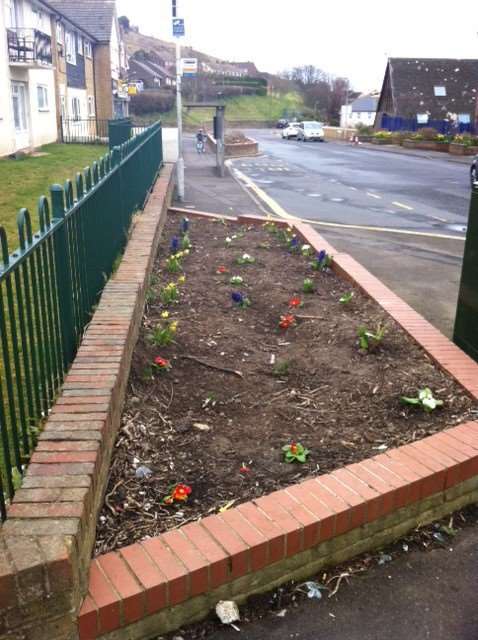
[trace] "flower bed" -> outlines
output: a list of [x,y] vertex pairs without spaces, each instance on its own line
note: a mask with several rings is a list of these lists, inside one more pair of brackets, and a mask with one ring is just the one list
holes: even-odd
[[292,484],[305,477],[325,473],[472,418],[473,401],[417,347],[377,304],[331,272],[325,252],[318,257],[292,236],[271,224],[264,227],[242,227],[204,219],[178,229],[179,220],[173,216],[167,222],[140,336],[134,355],[126,405],[97,534],[97,553],[112,550]]

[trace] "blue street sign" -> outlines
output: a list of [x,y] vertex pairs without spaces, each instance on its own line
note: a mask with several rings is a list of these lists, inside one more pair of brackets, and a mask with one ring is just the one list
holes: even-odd
[[176,37],[180,37],[185,36],[185,28],[184,19],[177,18],[173,18],[172,24],[173,26],[173,36]]

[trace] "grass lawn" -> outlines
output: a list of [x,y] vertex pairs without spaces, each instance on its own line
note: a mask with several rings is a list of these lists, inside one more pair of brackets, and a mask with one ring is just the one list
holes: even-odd
[[[304,107],[302,99],[298,93],[291,92],[286,94],[271,96],[242,96],[226,100],[226,121],[257,121],[261,122],[268,121],[274,121],[285,116],[290,117],[301,112]],[[214,109],[193,109],[189,111],[183,109],[184,126],[212,126],[212,120],[214,113]],[[176,125],[176,111],[174,109],[166,113],[160,114],[150,114],[140,117],[134,117],[135,121],[151,122],[160,119],[165,126]]]
[[76,172],[82,169],[107,152],[106,146],[94,145],[52,144],[42,147],[40,151],[49,155],[38,157],[28,156],[20,160],[0,159],[0,224],[6,229],[9,242],[10,253],[18,247],[18,239],[16,227],[16,219],[18,211],[21,207],[27,207],[31,213],[33,230],[38,230],[37,202],[40,195],[48,195],[50,185],[54,183],[62,184],[67,178],[74,179]]

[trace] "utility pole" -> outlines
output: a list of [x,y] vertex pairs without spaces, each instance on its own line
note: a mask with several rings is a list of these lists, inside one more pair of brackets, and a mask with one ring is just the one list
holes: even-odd
[[173,35],[176,37],[176,88],[178,143],[177,178],[177,196],[180,201],[184,201],[185,193],[184,167],[183,146],[183,134],[182,111],[182,73],[180,36],[179,31],[175,32],[175,22],[177,18],[177,0],[172,0]]

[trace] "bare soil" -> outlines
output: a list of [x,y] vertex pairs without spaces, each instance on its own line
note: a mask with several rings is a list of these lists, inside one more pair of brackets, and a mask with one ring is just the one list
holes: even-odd
[[[174,344],[159,349],[151,343],[150,336],[165,310],[159,294],[166,284],[177,281],[178,275],[164,271],[172,236],[178,236],[179,218],[172,216],[167,221],[154,272],[138,344],[135,349],[123,419],[116,444],[105,501],[98,523],[96,553],[104,553],[189,522],[318,474],[322,474],[476,417],[476,406],[464,390],[439,368],[376,303],[356,289],[350,303],[341,305],[339,298],[352,290],[350,285],[331,272],[312,271],[309,258],[290,253],[280,238],[261,227],[240,228],[223,222],[193,219],[190,226],[191,252],[182,262],[186,279],[178,303],[168,307],[170,318],[179,321]],[[380,322],[388,328],[382,344],[370,354],[360,352],[357,337],[358,326],[375,329]],[[401,404],[401,395],[414,396],[426,386],[445,404],[431,413]],[[282,446],[299,441],[311,451],[306,463],[285,464]],[[193,488],[187,502],[166,507],[162,500],[178,482]],[[151,371],[151,364],[158,355],[171,361],[172,367],[168,372]],[[238,308],[230,298],[233,291],[240,291],[252,302],[248,308]],[[296,314],[296,325],[284,331],[278,328],[281,315]],[[312,295],[301,292],[304,278],[313,279],[316,290]],[[246,252],[255,258],[255,263],[239,266],[235,261]],[[291,312],[288,304],[295,294],[304,304]],[[148,478],[137,478],[141,465],[152,471]],[[242,286],[228,283],[233,274],[244,278]],[[280,376],[274,368],[285,363],[289,369]],[[237,235],[227,247],[224,239]],[[216,273],[220,266],[226,267],[226,274]]]

